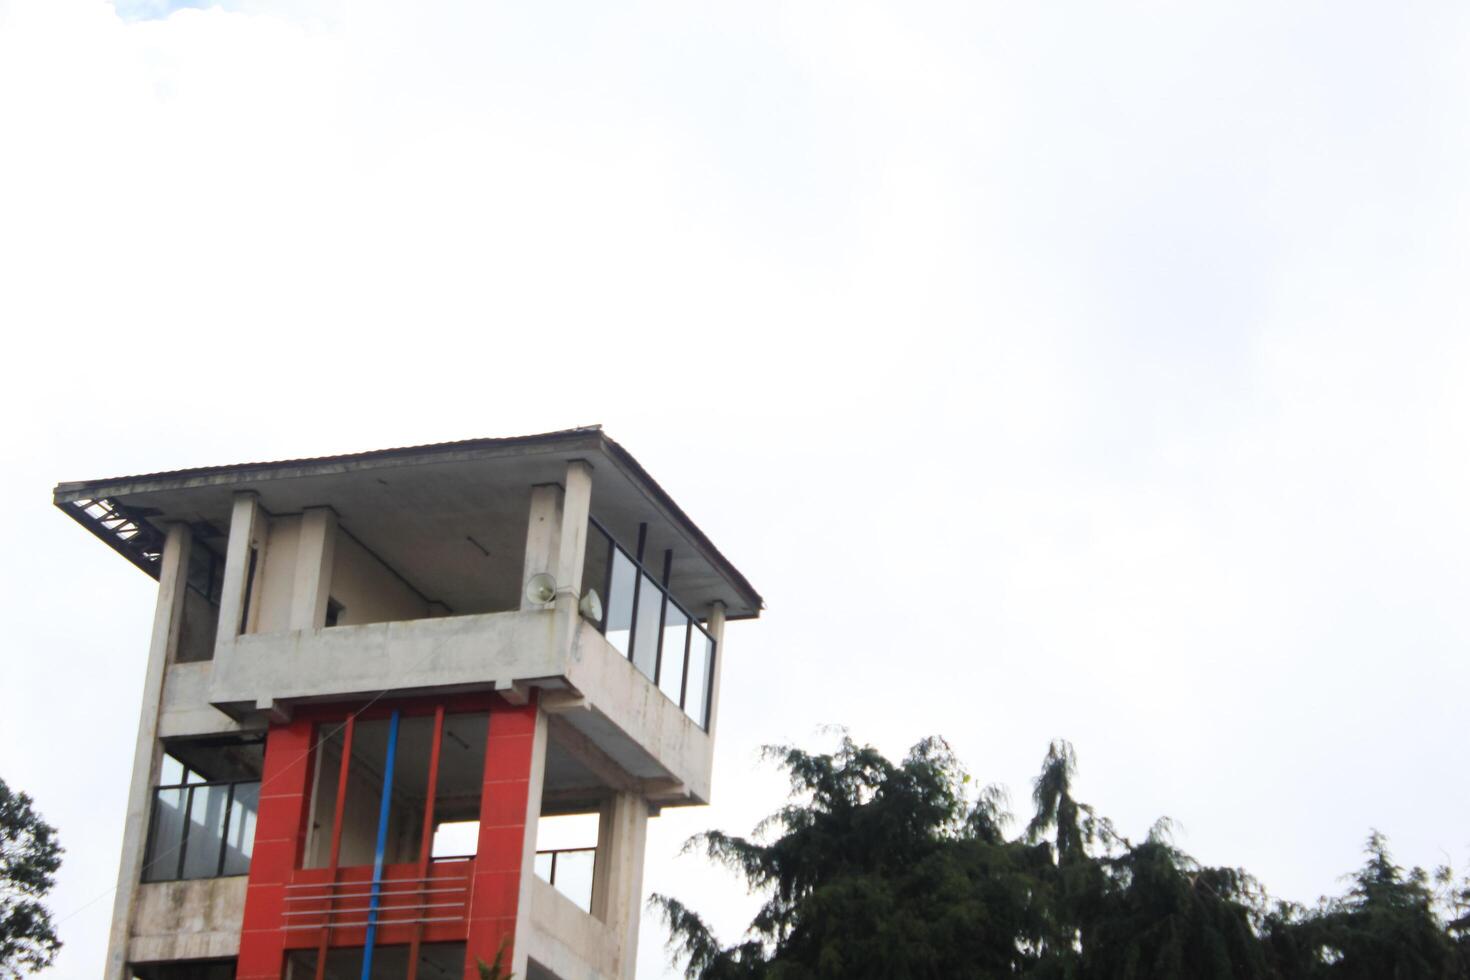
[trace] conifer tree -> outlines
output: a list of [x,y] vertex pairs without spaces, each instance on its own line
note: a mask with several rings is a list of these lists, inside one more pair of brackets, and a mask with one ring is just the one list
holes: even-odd
[[737,873],[764,901],[740,942],[723,946],[700,915],[673,897],[654,896],[689,980],[981,980],[1000,977],[1056,980],[1470,980],[1470,880],[1456,886],[1447,868],[1438,873],[1438,901],[1424,872],[1396,867],[1380,834],[1369,838],[1367,861],[1347,895],[1309,909],[1270,902],[1262,886],[1242,869],[1203,866],[1172,844],[1168,819],[1159,820],[1137,844],[1074,794],[1076,758],[1070,744],[1052,743],[1032,788],[1033,815],[1019,835],[1007,838],[1004,794],[993,787],[978,791],[947,745],[937,737],[922,741],[898,764],[845,736],[829,755],[781,745],[765,752],[791,779],[791,799],[746,838],[710,830],[687,845]]

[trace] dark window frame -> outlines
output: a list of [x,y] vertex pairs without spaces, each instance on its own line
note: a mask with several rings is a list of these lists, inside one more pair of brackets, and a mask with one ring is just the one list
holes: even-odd
[[[703,730],[707,731],[713,693],[714,664],[719,654],[719,645],[697,617],[675,598],[668,584],[672,561],[672,550],[665,550],[665,571],[662,579],[647,568],[642,560],[620,544],[615,536],[596,517],[589,514],[588,521],[590,527],[603,535],[609,545],[602,582],[604,589],[609,589],[615,556],[619,551],[631,563],[634,571],[634,595],[630,615],[627,659],[632,663],[636,646],[637,623],[643,576],[647,576],[665,603],[670,603],[686,617],[688,624],[685,634],[683,666],[678,707]],[[693,630],[698,630],[708,642],[710,653],[704,685],[705,691],[703,717],[697,718],[688,713],[688,675],[693,647]],[[662,604],[659,611],[659,637],[655,655],[655,676],[649,680],[667,699],[674,701],[659,685],[658,676],[662,669],[664,636],[663,625],[666,619],[667,606]],[[599,633],[606,634],[611,608],[611,595],[603,604],[603,616],[595,625]],[[646,525],[640,525],[640,554],[646,542]]]
[[[260,777],[237,779],[208,779],[199,771],[170,751],[166,744],[162,750],[164,759],[173,759],[181,769],[179,781],[160,784],[153,786],[140,880],[144,883],[152,883],[232,877],[248,875],[248,862],[245,871],[225,873],[237,787],[252,785],[257,786],[256,803],[258,815]],[[216,788],[221,786],[229,787],[225,799],[224,819],[219,832],[220,841],[212,875],[184,877],[183,871],[192,829],[190,819],[193,810],[195,790]],[[164,792],[185,790],[178,835],[169,844],[178,854],[164,854],[173,858],[172,873],[154,872],[153,866],[164,859],[152,855],[159,818],[160,797]],[[264,745],[264,736],[247,738],[201,739],[201,744]]]
[[[261,779],[223,780],[177,783],[154,786],[141,877],[143,883],[157,883],[190,880],[204,880],[248,875],[248,870],[227,874],[224,870],[229,848],[229,837],[234,808],[235,790],[240,785],[260,785]],[[220,787],[228,787],[225,803],[224,819],[220,832],[219,850],[215,863],[215,872],[209,875],[185,877],[183,872],[191,834],[191,817],[196,790]],[[157,857],[150,860],[159,815],[160,793],[185,789],[184,805],[181,811],[180,831],[176,841],[171,844],[177,852],[172,873],[165,875],[152,873],[152,867],[163,858]],[[185,779],[194,771],[185,766]]]

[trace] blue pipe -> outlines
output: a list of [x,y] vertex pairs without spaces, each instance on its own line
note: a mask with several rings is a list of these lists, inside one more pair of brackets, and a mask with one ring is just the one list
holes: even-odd
[[387,838],[400,715],[399,710],[394,710],[391,716],[384,771],[384,777],[374,861],[368,922],[363,957],[361,980],[370,980],[371,974]]

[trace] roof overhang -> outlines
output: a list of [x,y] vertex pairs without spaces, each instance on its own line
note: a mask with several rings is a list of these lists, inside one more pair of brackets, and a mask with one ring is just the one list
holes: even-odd
[[[627,450],[594,426],[527,436],[479,439],[323,457],[226,465],[58,484],[54,491],[54,504],[155,578],[163,531],[169,523],[186,522],[216,551],[222,550],[234,493],[257,492],[262,506],[273,514],[292,514],[308,507],[329,506],[338,512],[344,528],[374,551],[395,552],[395,544],[380,518],[390,513],[425,522],[472,521],[478,512],[524,513],[530,485],[562,482],[567,462],[583,459],[593,467],[593,515],[624,543],[632,545],[640,524],[647,524],[648,555],[673,550],[680,599],[692,607],[722,601],[732,619],[757,617],[763,605],[761,596]],[[504,527],[485,528],[474,541],[482,551],[521,547],[525,529],[503,521]],[[397,541],[395,558],[412,569],[414,550]]]

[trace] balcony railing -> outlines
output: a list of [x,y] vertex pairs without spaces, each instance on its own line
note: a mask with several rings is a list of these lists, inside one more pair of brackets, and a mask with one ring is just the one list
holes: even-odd
[[593,518],[589,524],[585,579],[603,598],[603,618],[596,625],[614,647],[701,727],[707,729],[716,644],[695,618],[667,592],[670,559],[667,554],[662,576],[657,577],[623,547]]
[[370,925],[381,927],[462,922],[466,918],[469,894],[468,877],[433,874],[428,877],[388,877],[377,883],[360,877],[344,881],[297,882],[287,886],[283,928],[288,931],[365,928]]
[[584,911],[590,912],[595,864],[596,847],[537,850],[535,857],[535,873],[554,887]]

